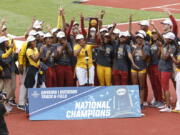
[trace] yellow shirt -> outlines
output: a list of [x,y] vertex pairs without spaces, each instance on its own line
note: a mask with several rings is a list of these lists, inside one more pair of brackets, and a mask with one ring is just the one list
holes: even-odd
[[26,56],[27,42],[23,43],[20,51],[18,55],[18,59],[19,65],[27,66],[26,65],[26,59],[27,61]]
[[152,37],[152,33],[149,29],[146,33],[148,35],[151,37]]
[[[83,47],[77,57],[77,60],[76,67],[87,68],[87,64],[85,51],[87,51],[88,57],[88,67],[90,68],[93,64],[92,55],[92,51],[93,45],[86,45],[84,49]],[[78,44],[74,46],[74,51],[76,51],[80,49],[82,47]]]
[[35,67],[38,68],[39,68],[40,62],[40,60],[39,60],[36,62],[29,57],[32,56],[37,56],[39,53],[37,48],[33,48],[35,49],[28,48],[26,52],[26,55],[30,65]]
[[[176,70],[178,72],[180,72],[180,68],[177,67]],[[180,60],[180,54],[177,58],[177,60]]]

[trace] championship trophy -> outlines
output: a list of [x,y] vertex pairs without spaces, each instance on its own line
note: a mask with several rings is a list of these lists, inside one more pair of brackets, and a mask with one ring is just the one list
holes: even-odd
[[96,44],[97,38],[96,40],[97,36],[98,29],[99,25],[99,21],[98,18],[89,18],[89,24],[88,33],[87,42],[91,44]]

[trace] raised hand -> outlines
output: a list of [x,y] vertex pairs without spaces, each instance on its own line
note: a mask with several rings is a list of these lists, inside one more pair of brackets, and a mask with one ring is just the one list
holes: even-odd
[[100,14],[103,15],[105,15],[105,10],[101,10]]

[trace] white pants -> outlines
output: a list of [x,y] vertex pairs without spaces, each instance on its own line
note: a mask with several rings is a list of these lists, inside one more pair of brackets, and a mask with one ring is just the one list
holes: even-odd
[[[76,67],[76,71],[75,69],[76,73],[76,75],[79,82],[79,86],[80,84],[81,86],[87,84],[88,82],[87,69],[85,68]],[[92,84],[93,86],[94,82],[94,68],[95,70],[94,66],[91,66],[89,69],[89,84]]]
[[20,76],[20,87],[19,100],[19,105],[25,105],[27,101],[27,88],[25,88],[24,83],[26,77],[27,71],[24,69],[23,75]]
[[176,79],[175,77],[176,83],[176,91],[177,99],[176,106],[175,110],[180,110],[180,72],[177,72],[176,75]]

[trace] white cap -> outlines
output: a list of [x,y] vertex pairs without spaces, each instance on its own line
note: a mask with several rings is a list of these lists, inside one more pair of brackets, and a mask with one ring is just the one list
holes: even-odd
[[79,23],[78,22],[74,22],[73,25],[79,25]]
[[3,25],[2,28],[2,30],[7,29],[6,25]]
[[92,27],[91,29],[90,27],[90,31],[96,32],[96,28]]
[[33,36],[30,36],[27,38],[27,42],[31,42],[36,40],[37,39]]
[[0,43],[2,43],[9,40],[7,37],[3,36],[1,36],[0,39]]
[[53,28],[52,30],[51,28],[51,33],[54,33],[58,31],[58,28]]
[[129,36],[127,32],[127,31],[123,32],[120,32],[119,37],[124,37],[122,36],[127,37]]
[[39,29],[43,28],[42,27],[41,25],[36,25],[32,28]]
[[38,20],[36,20],[33,25],[33,28],[38,29],[43,27],[41,26],[43,22]]
[[37,35],[37,31],[33,30],[31,30],[28,35],[30,36],[34,36]]
[[163,38],[168,39],[174,40],[175,38],[175,34],[171,32],[169,32],[165,34],[164,33]]
[[116,28],[113,30],[114,35],[115,34],[120,34],[120,30]]
[[166,19],[162,22],[160,23],[168,25],[172,26],[173,25],[171,20],[170,19]]
[[113,24],[111,24],[106,27],[109,29],[113,27]]
[[84,36],[82,34],[78,34],[76,37],[76,40],[84,39]]
[[106,28],[102,28],[101,27],[100,32],[108,32],[108,29]]
[[128,32],[130,31],[125,31],[126,35],[129,37],[132,35]]
[[44,37],[44,32],[40,31],[39,31],[36,33],[40,36]]
[[143,30],[139,30],[138,33],[142,34],[145,38],[146,36],[146,32]]
[[144,39],[144,35],[142,33],[138,33],[137,35],[136,33],[136,37],[139,37]]
[[61,31],[57,33],[57,37],[59,38],[63,38],[66,37],[65,33]]
[[145,26],[149,26],[149,24],[150,26],[149,21],[145,20],[142,21],[138,24]]
[[47,32],[49,33],[44,34],[44,38],[49,38],[53,37],[51,33]]

